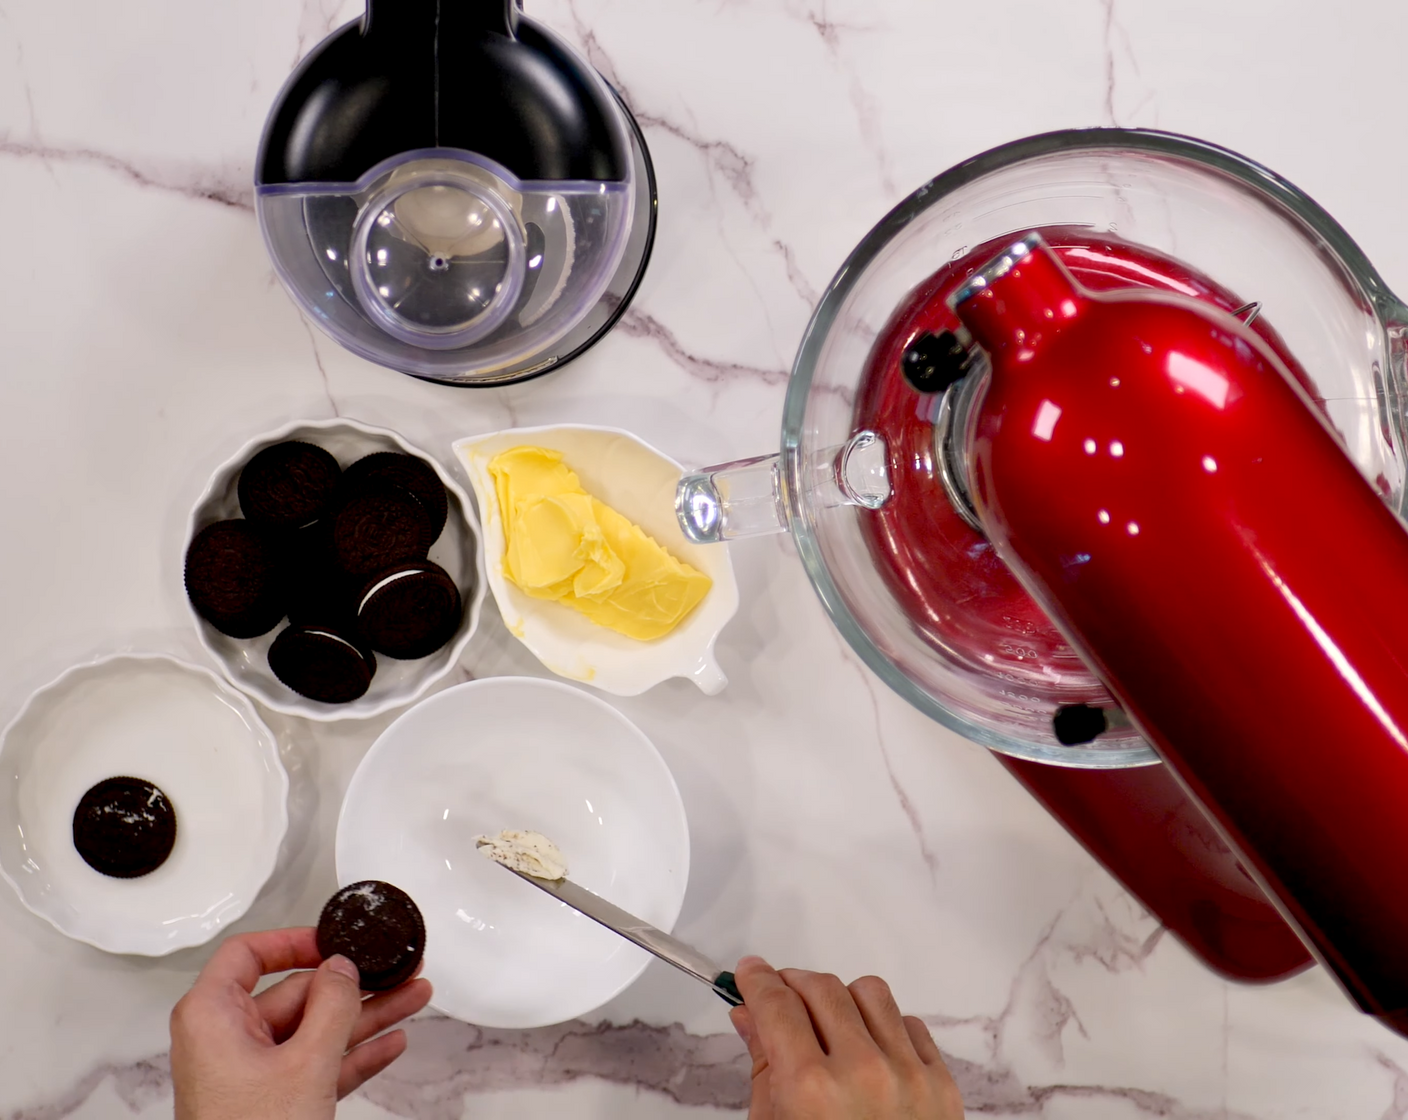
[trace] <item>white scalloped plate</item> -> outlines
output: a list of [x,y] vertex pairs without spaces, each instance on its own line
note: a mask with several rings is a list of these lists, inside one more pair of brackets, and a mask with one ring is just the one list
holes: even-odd
[[[679,464],[627,431],[586,425],[561,425],[508,430],[459,440],[452,446],[474,489],[481,513],[488,580],[506,626],[548,669],[558,675],[621,696],[634,696],[671,677],[689,678],[707,695],[716,695],[728,683],[714,656],[716,638],[738,608],[739,596],[727,545],[694,545],[683,536],[674,511],[675,488],[683,471]],[[643,643],[597,625],[569,607],[529,597],[507,581],[502,571],[505,537],[489,462],[501,452],[524,444],[560,451],[587,491],[634,522],[670,552],[710,577],[714,585],[694,610],[674,631],[662,638]]]
[[[208,670],[159,654],[118,654],[73,667],[33,694],[0,737],[0,873],[28,908],[68,936],[109,952],[159,956],[207,942],[245,913],[273,871],[287,825],[287,778],[275,740],[248,700]],[[167,861],[147,876],[127,880],[105,877],[82,860],[72,842],[72,816],[83,794],[97,782],[115,776],[134,776],[154,783],[167,794],[177,814],[177,841]]]
[[215,472],[192,512],[185,543],[214,521],[241,517],[236,487],[241,469],[257,451],[285,440],[303,439],[325,448],[345,467],[364,455],[386,450],[414,455],[432,467],[447,489],[449,515],[443,532],[429,551],[429,558],[443,567],[463,592],[472,585],[461,624],[451,641],[430,656],[409,662],[378,655],[376,672],[365,695],[347,704],[327,704],[303,697],[278,680],[268,665],[267,650],[285,623],[259,638],[237,639],[224,635],[191,610],[200,639],[230,682],[274,711],[321,721],[368,718],[411,703],[453,668],[477,628],[486,588],[481,533],[468,495],[433,457],[406,442],[399,434],[346,419],[293,422],[249,441]]

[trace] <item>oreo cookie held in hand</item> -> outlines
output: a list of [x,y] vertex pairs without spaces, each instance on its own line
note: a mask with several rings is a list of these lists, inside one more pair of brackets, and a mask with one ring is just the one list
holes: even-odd
[[310,699],[329,704],[346,703],[365,695],[376,669],[375,655],[330,627],[315,624],[289,625],[276,637],[268,652],[268,663],[275,676],[290,689]]
[[351,464],[342,474],[341,491],[346,496],[350,496],[366,486],[378,483],[388,483],[405,488],[421,503],[430,521],[431,542],[438,538],[446,522],[448,514],[448,499],[445,488],[435,470],[425,461],[413,455],[389,451],[369,454]]
[[413,977],[423,955],[427,935],[422,916],[413,899],[392,884],[367,879],[342,888],[324,906],[316,930],[316,942],[319,953],[325,959],[339,953],[351,960],[359,969],[361,988],[365,991],[385,991],[396,987]]
[[269,533],[247,520],[219,521],[201,530],[186,549],[184,578],[187,595],[198,614],[222,633],[235,638],[252,638],[268,632],[284,617],[286,605],[277,549]]
[[105,876],[127,879],[145,876],[160,867],[169,857],[176,841],[177,821],[175,811],[166,795],[154,784],[134,777],[118,776],[99,782],[84,794],[73,814],[72,833],[75,848],[88,865]]
[[458,629],[463,616],[463,606],[459,589],[449,575],[438,564],[425,560],[400,565],[373,578],[363,589],[358,599],[357,621],[361,633],[374,650],[396,659],[411,660],[428,656],[446,644]]
[[429,517],[419,500],[407,489],[386,483],[374,483],[348,497],[336,514],[332,529],[332,552],[337,565],[350,576],[366,578],[400,564],[424,558],[433,540]]
[[259,452],[242,468],[238,483],[238,496],[241,510],[250,521],[276,529],[294,529],[310,524],[329,512],[336,497],[341,471],[336,459],[320,446],[300,441],[286,441],[266,448]]

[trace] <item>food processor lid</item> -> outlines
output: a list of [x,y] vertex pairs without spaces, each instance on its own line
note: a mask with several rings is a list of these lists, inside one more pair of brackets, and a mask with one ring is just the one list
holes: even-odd
[[627,181],[631,175],[631,152],[619,105],[589,65],[555,37],[520,14],[516,0],[369,0],[366,15],[330,37],[305,59],[284,88],[265,129],[258,159],[256,185],[355,183],[376,166],[409,150],[448,149],[477,153],[525,181]]

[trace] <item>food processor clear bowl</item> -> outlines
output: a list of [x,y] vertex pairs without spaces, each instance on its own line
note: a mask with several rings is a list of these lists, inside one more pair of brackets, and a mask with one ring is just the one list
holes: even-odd
[[[889,501],[894,484],[882,437],[857,425],[857,409],[870,356],[894,315],[936,271],[987,242],[1052,226],[1088,231],[1165,254],[1255,303],[1302,368],[1354,462],[1400,514],[1404,513],[1404,335],[1408,314],[1345,231],[1306,195],[1265,168],[1226,150],[1189,138],[1149,131],[1101,129],[1053,133],[1021,140],[968,160],[921,187],[880,221],[844,263],[815,311],[796,358],[784,408],[781,454],[706,469],[681,481],[679,517],[694,540],[717,540],[788,528],[827,612],[855,651],[887,684],[926,714],[972,740],[1010,755],[1071,767],[1110,768],[1153,764],[1157,756],[1131,728],[1118,729],[1082,746],[1061,746],[1052,732],[1052,695],[1026,696],[1011,675],[991,670],[928,637],[882,576],[862,519]],[[1084,667],[1034,651],[1027,672],[1099,689]],[[940,606],[956,614],[983,608],[957,600]],[[1307,547],[1314,547],[1315,510],[1306,510]]]
[[[478,154],[450,149],[410,151],[378,164],[353,184],[286,184],[259,186],[256,198],[259,219],[277,271],[300,306],[339,343],[369,360],[425,378],[478,384],[514,380],[535,372],[534,360],[555,357],[554,348],[582,325],[603,302],[628,250],[638,207],[636,175],[621,181],[519,181],[508,169]],[[632,284],[640,268],[632,261]]]

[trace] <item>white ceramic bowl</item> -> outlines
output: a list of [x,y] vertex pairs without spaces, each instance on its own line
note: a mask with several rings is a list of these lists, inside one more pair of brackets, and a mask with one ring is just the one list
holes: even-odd
[[[487,577],[507,628],[554,674],[618,695],[634,696],[671,677],[691,678],[708,696],[720,692],[728,682],[714,656],[716,637],[737,610],[739,597],[727,545],[694,545],[681,533],[674,510],[675,489],[683,470],[679,464],[630,433],[612,428],[567,425],[508,430],[458,441],[453,447],[476,493],[483,522]],[[505,579],[502,563],[506,541],[489,462],[503,451],[527,444],[561,452],[587,491],[634,522],[670,552],[710,577],[714,586],[672,633],[646,643],[596,625],[567,605],[530,598]]]
[[537,830],[555,841],[565,854],[571,879],[665,931],[671,930],[684,899],[689,865],[688,829],[682,802],[670,772],[648,739],[615,709],[589,693],[553,681],[509,677],[470,682],[438,693],[400,716],[376,741],[352,778],[337,825],[336,862],[339,884],[377,878],[405,889],[424,914],[427,935],[424,975],[434,983],[434,1006],[449,1015],[483,1026],[524,1029],[573,1019],[605,1003],[637,979],[649,955],[478,854],[473,837],[512,828]]
[[365,695],[347,704],[327,704],[304,697],[280,682],[268,666],[267,651],[285,623],[257,639],[239,639],[226,636],[191,610],[201,640],[229,681],[274,711],[321,721],[372,717],[412,702],[453,668],[477,627],[485,592],[485,581],[481,532],[468,495],[431,456],[407,443],[397,433],[346,419],[294,422],[249,441],[216,471],[191,513],[186,544],[204,527],[216,521],[241,517],[237,489],[241,469],[257,451],[286,440],[305,440],[328,450],[344,468],[365,455],[386,451],[406,453],[422,459],[433,468],[447,490],[449,511],[445,528],[429,552],[429,559],[442,566],[464,593],[465,609],[461,624],[451,641],[430,656],[409,662],[377,655],[376,672]]
[[[208,941],[245,913],[273,870],[287,826],[287,779],[275,740],[248,700],[207,670],[158,654],[121,654],[73,667],[31,696],[0,738],[0,872],[27,907],[67,935],[110,952],[159,956]],[[106,877],[83,862],[72,842],[72,816],[83,794],[97,782],[114,776],[133,776],[153,782],[167,794],[177,814],[177,838],[167,861],[147,876],[125,880]]]

